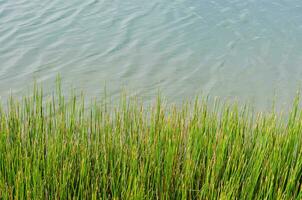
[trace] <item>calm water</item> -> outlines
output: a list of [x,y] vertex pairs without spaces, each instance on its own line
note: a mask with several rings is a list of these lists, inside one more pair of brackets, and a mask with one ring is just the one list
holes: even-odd
[[30,87],[34,77],[50,89],[58,72],[62,75],[65,88],[74,87],[85,90],[88,96],[96,96],[102,93],[105,84],[113,96],[117,96],[122,88],[150,99],[159,89],[172,101],[192,97],[201,92],[224,98],[237,98],[241,100],[253,102],[257,107],[266,107],[275,95],[280,105],[287,104],[301,85],[302,71],[302,0],[132,0],[0,0],[0,94],[3,98],[11,91],[18,95]]

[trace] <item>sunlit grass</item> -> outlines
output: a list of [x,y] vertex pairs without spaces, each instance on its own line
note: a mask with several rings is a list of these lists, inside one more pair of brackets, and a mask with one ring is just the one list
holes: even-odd
[[282,120],[280,115],[272,112],[267,114],[255,113],[244,107],[217,104],[210,107],[208,101],[200,99],[180,106],[174,106],[163,102],[160,97],[153,105],[147,106],[137,101],[124,98],[115,106],[101,99],[87,107],[83,97],[71,96],[66,101],[58,84],[56,95],[43,98],[43,91],[35,87],[33,95],[18,101],[12,97],[0,109],[0,199],[7,199],[302,199],[302,111],[299,107],[299,98],[296,99],[288,118]]

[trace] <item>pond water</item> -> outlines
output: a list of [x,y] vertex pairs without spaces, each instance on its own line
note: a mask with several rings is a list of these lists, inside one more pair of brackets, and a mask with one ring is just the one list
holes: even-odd
[[55,77],[60,73],[65,88],[75,87],[79,90],[85,90],[87,96],[101,96],[105,86],[113,97],[117,97],[123,87],[132,94],[137,94],[149,100],[160,90],[170,101],[178,101],[191,98],[200,93],[232,99],[236,99],[251,102],[258,108],[267,107],[274,98],[281,105],[287,105],[301,86],[302,70],[302,0],[134,0],[0,0],[0,96],[5,97],[11,92],[19,96],[30,88],[34,79],[42,83],[47,88],[53,87]]

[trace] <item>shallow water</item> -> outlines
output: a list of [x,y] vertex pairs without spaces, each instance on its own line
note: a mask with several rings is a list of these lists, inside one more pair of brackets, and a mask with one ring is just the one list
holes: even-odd
[[113,96],[117,96],[122,88],[126,89],[147,99],[151,99],[159,89],[170,100],[177,101],[194,96],[200,92],[224,98],[237,99],[251,102],[258,107],[267,107],[275,96],[280,105],[288,104],[301,84],[302,70],[302,0],[151,0],[36,0],[0,0],[0,96],[5,97],[11,91],[20,96],[31,84],[34,78],[51,88],[57,74],[61,74],[65,88],[74,87],[85,90],[88,96],[97,96],[101,94],[105,85]]

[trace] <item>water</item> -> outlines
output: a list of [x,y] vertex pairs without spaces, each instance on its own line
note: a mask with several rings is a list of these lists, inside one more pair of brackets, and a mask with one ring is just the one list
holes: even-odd
[[51,88],[57,74],[61,74],[65,88],[75,87],[86,91],[87,96],[97,96],[102,94],[105,85],[113,96],[118,96],[122,87],[149,100],[160,90],[169,100],[177,101],[192,97],[202,92],[214,96],[252,102],[257,107],[267,107],[275,96],[280,105],[288,104],[301,84],[302,70],[302,0],[132,0],[0,0],[0,95],[5,98],[10,91],[19,96],[30,87],[34,78]]

